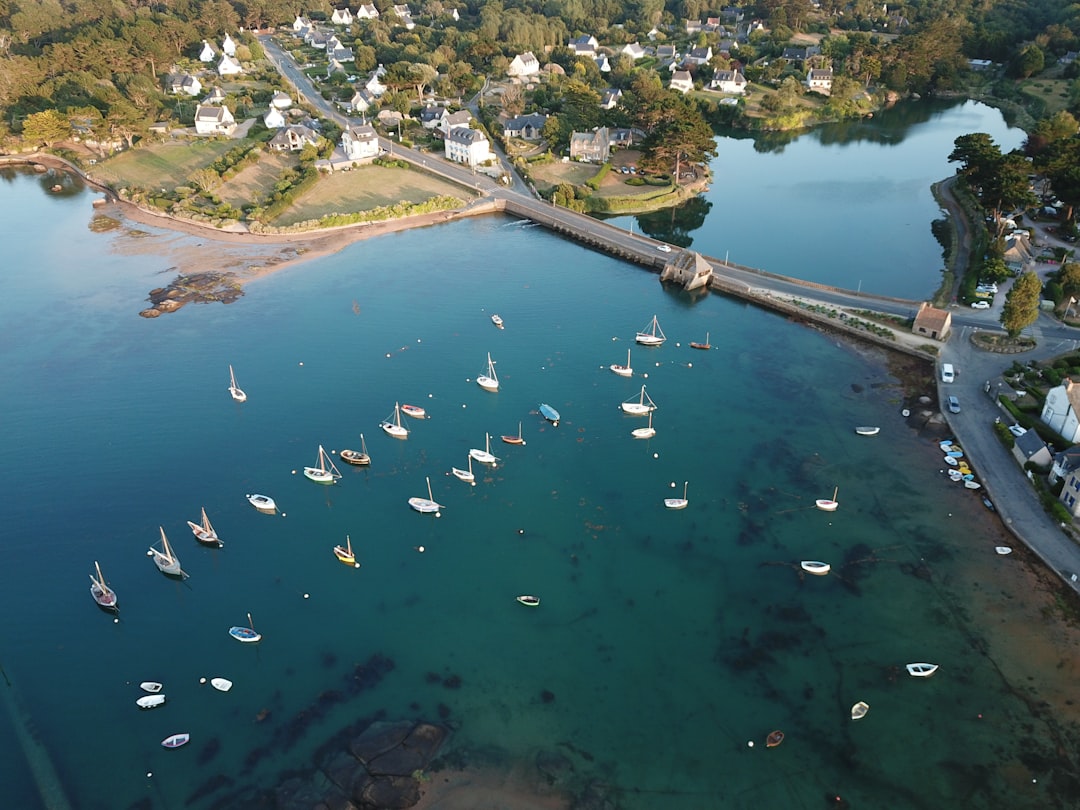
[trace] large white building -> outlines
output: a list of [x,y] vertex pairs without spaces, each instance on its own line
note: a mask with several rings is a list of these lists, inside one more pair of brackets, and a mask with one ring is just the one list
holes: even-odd
[[454,162],[462,163],[474,168],[488,162],[492,158],[489,141],[482,131],[465,127],[455,127],[446,134],[444,141],[445,157]]

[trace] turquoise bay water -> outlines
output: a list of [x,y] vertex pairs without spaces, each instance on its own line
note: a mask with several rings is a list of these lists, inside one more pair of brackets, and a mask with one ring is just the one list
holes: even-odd
[[[974,630],[948,574],[982,549],[987,517],[977,499],[939,485],[937,449],[902,425],[898,390],[878,359],[853,352],[828,337],[717,295],[696,301],[663,290],[652,275],[515,222],[493,217],[372,240],[254,283],[234,306],[192,306],[150,322],[136,317],[148,290],[169,277],[167,259],[113,252],[118,235],[89,232],[90,195],[45,196],[36,177],[6,174],[0,204],[14,240],[0,282],[0,358],[5,368],[0,475],[5,498],[3,656],[11,713],[0,713],[5,806],[41,805],[14,729],[33,734],[78,808],[261,806],[238,799],[287,770],[310,769],[316,749],[349,724],[377,714],[451,721],[455,751],[497,751],[507,763],[553,749],[570,756],[579,773],[616,785],[623,808],[814,807],[835,793],[862,807],[998,806],[1011,793],[998,765],[1013,765],[1030,745],[1022,726],[1031,716],[972,642]],[[323,488],[296,474],[324,447],[357,447],[362,432],[374,462],[369,470],[346,467],[340,484]],[[513,434],[521,420],[527,446],[492,445],[501,462],[470,487],[447,474],[490,434]],[[161,525],[191,576],[183,583],[164,579],[144,555]],[[401,443],[377,428],[396,401],[423,404],[431,414]],[[635,441],[629,431],[645,423],[617,410],[644,383],[657,403],[654,440]],[[120,596],[120,623],[94,608],[87,591],[94,559]],[[199,548],[184,523],[206,506],[226,548]],[[149,713],[135,709],[139,680],[163,680],[168,703]],[[634,346],[631,338],[656,313],[670,340],[658,350]],[[439,518],[412,513],[406,499],[426,493],[425,476],[445,509]],[[895,667],[925,659],[946,670],[928,682],[896,677]],[[238,645],[226,633],[251,613],[264,642]],[[502,390],[485,394],[473,382],[491,351]],[[252,491],[274,496],[285,516],[259,515],[243,498]],[[348,533],[363,568],[347,569],[330,552]],[[830,560],[835,575],[802,579],[799,559]],[[226,392],[230,362],[250,400],[236,405]],[[179,730],[193,734],[185,749],[165,752],[159,740]],[[679,493],[688,480],[690,507],[671,513],[661,501]],[[560,409],[564,421],[552,428],[535,411],[542,400]],[[630,346],[635,377],[617,378],[605,366],[623,361]],[[842,507],[832,515],[812,508],[836,487]],[[871,703],[871,715],[854,725],[847,714],[857,699]],[[197,682],[215,675],[235,681],[228,695]],[[783,747],[766,751],[763,738],[776,727],[788,734]],[[880,424],[882,433],[870,441],[852,433],[856,424]],[[222,773],[232,781],[192,801],[199,788]],[[513,601],[522,592],[542,596],[535,611]],[[1029,806],[1046,806],[1044,790],[1033,786]],[[930,581],[914,574],[923,559],[935,568]],[[709,332],[714,351],[688,349]]]

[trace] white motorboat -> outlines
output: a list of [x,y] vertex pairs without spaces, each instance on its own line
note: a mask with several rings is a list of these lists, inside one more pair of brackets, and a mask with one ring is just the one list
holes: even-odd
[[380,427],[389,435],[395,438],[402,439],[407,439],[409,431],[402,426],[400,405],[395,403],[394,412],[380,423]]
[[490,392],[497,392],[499,388],[499,383],[492,358],[489,352],[487,358],[487,365],[485,371],[478,375],[475,382],[483,389]]
[[215,677],[210,680],[212,686],[219,691],[227,692],[233,687],[233,682],[227,679],[219,677]]
[[488,464],[493,466],[500,460],[490,453],[490,434],[486,432],[485,437],[486,437],[485,450],[474,448],[469,450],[469,458],[477,460],[479,463]]
[[838,502],[836,499],[838,492],[838,486],[834,490],[834,496],[830,499],[819,499],[815,501],[815,505],[819,510],[832,512],[837,510],[838,506]]
[[931,676],[939,669],[939,665],[928,663],[910,663],[906,665],[906,669],[912,677],[926,678]]
[[440,509],[446,508],[433,500],[433,497],[430,482],[430,478],[427,478],[428,498],[426,499],[419,497],[412,497],[408,499],[409,506],[415,510],[422,513],[434,513],[438,514]]
[[666,508],[674,510],[684,509],[688,504],[687,496],[688,481],[684,483],[684,492],[682,498],[668,498],[664,499],[664,504]]
[[943,457],[943,461],[948,465],[954,467],[958,466],[959,462],[956,458],[948,455]]
[[630,434],[636,439],[648,439],[653,437],[656,435],[656,431],[652,425],[652,414],[650,410],[648,417],[648,423],[647,427],[635,429]]
[[159,706],[165,703],[166,697],[164,694],[152,694],[138,698],[136,702],[140,709],[149,709]]
[[160,682],[140,682],[140,688],[144,691],[152,694],[160,692],[163,686]]
[[646,392],[646,387],[643,385],[639,394],[637,397],[633,397],[622,403],[620,407],[624,413],[634,416],[639,416],[648,414],[657,408],[656,404]]
[[230,380],[229,390],[230,394],[235,401],[242,402],[246,401],[247,395],[237,384],[233,368],[230,364],[229,366]]
[[526,606],[537,607],[540,603],[540,597],[533,595],[521,595],[515,598],[520,603]]
[[866,436],[873,436],[878,434],[881,428],[877,426],[859,426],[855,428],[856,434]]
[[863,701],[860,701],[852,706],[851,715],[852,720],[859,720],[865,717],[869,710],[869,704]]
[[160,535],[160,542],[149,548],[147,555],[151,556],[156,567],[165,575],[183,578],[187,576],[181,568],[180,561],[173,551],[169,543],[163,527],[159,527]]
[[610,365],[609,367],[612,372],[620,376],[629,377],[633,376],[633,369],[630,364],[630,349],[628,349],[626,363],[625,365],[615,364]]
[[473,472],[471,463],[472,459],[471,455],[467,456],[468,465],[468,469],[463,470],[452,466],[451,473],[459,479],[465,482],[475,485],[475,476]]
[[304,467],[303,472],[304,476],[317,483],[324,484],[334,484],[337,480],[341,478],[341,473],[337,469],[332,460],[321,445],[318,446],[318,458],[315,466],[308,466]]
[[275,513],[277,508],[276,503],[271,497],[259,494],[248,494],[246,497],[250,504],[259,511],[266,513]]
[[666,341],[666,337],[661,329],[656,316],[654,315],[649,324],[643,329],[637,333],[635,339],[637,343],[647,346],[658,346]]
[[826,562],[805,560],[800,562],[800,566],[802,570],[812,575],[819,576],[827,575],[831,570],[831,565]]
[[963,474],[957,469],[950,469],[946,472],[951,481],[956,482],[961,482],[964,478]]
[[202,522],[198,523],[187,521],[187,524],[191,529],[197,541],[204,544],[220,548],[223,544],[210,522],[205,509],[203,507],[201,512]]
[[492,314],[491,319],[492,323],[498,328],[500,329],[504,328],[504,324],[503,320],[500,315],[496,313],[497,314]]

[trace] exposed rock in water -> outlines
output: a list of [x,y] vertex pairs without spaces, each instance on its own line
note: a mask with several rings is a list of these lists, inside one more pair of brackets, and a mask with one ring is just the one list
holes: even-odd
[[[227,304],[236,300],[243,295],[242,287],[238,280],[230,274],[217,272],[206,272],[177,276],[167,287],[152,289],[148,296],[158,314],[175,311],[187,303],[200,303],[219,302]],[[155,315],[146,315],[152,310],[144,310],[143,317],[158,317]]]
[[149,308],[144,310],[139,313],[141,317],[148,318],[156,318],[161,315],[161,311],[155,308]]

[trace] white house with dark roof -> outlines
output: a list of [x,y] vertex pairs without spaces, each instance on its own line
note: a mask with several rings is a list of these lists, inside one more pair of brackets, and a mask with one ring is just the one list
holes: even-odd
[[692,48],[686,55],[684,59],[684,64],[693,64],[700,65],[707,64],[713,57],[713,52],[711,46],[705,46]]
[[646,49],[638,42],[628,44],[623,47],[620,53],[625,55],[636,61],[646,56]]
[[221,51],[226,55],[232,57],[236,57],[236,45],[229,34],[226,34],[222,42]]
[[748,82],[738,69],[734,70],[719,70],[715,71],[714,76],[709,85],[709,89],[718,92],[730,94],[741,95],[745,94],[746,89]]
[[202,89],[202,85],[198,78],[187,74],[179,74],[170,77],[168,83],[169,92],[176,94],[185,94],[192,97],[198,96]]
[[310,28],[312,24],[309,19],[298,14],[297,14],[293,23],[292,24],[292,29],[294,33],[299,33],[304,30]]
[[670,84],[670,89],[679,91],[685,94],[693,89],[693,79],[689,71],[681,70],[677,70],[672,73]]
[[293,152],[301,151],[307,145],[316,146],[320,136],[318,132],[303,124],[293,124],[281,128],[268,142],[268,147],[273,150],[282,152],[286,151]]
[[217,71],[220,76],[238,75],[243,73],[242,65],[232,56],[227,55],[223,55],[217,67]]
[[437,129],[447,136],[453,129],[468,128],[472,119],[471,113],[467,110],[462,110],[455,112],[450,112],[444,108],[443,113],[436,126]]
[[223,90],[219,87],[212,87],[204,98],[202,103],[209,104],[220,104],[224,101],[226,96]]
[[615,88],[606,88],[601,95],[600,108],[606,110],[610,110],[616,108],[622,98],[622,90]]
[[456,127],[448,132],[444,140],[445,157],[449,160],[475,168],[491,160],[492,156],[489,141],[482,131],[465,127]]
[[231,111],[226,106],[200,105],[196,108],[194,124],[197,135],[230,135],[235,131],[236,123]]
[[205,39],[201,41],[203,46],[200,52],[199,59],[201,62],[208,63],[214,61],[216,56],[216,52],[212,45]]
[[377,104],[377,100],[365,87],[355,91],[350,100],[345,105],[351,112],[363,114],[367,112]]
[[347,26],[352,24],[353,20],[353,15],[347,6],[343,8],[334,10],[331,16],[331,23],[335,25]]
[[387,88],[380,80],[381,76],[385,75],[385,69],[380,65],[372,74],[363,87],[376,98],[379,98],[386,93]]
[[357,9],[354,17],[358,20],[366,20],[377,19],[379,16],[379,11],[374,5],[369,3],[370,4],[361,4]]
[[394,5],[393,8],[395,13],[399,19],[400,23],[408,30],[412,30],[415,26],[410,9],[408,5]]
[[340,143],[342,151],[350,161],[369,161],[380,154],[380,148],[376,131],[371,125],[364,124],[349,127],[342,134]]
[[263,117],[264,126],[268,129],[275,130],[284,127],[286,122],[282,111],[272,106]]
[[427,105],[420,112],[419,119],[423,128],[428,129],[436,129],[446,112],[446,108],[442,106],[432,105]]
[[1040,420],[1071,444],[1080,443],[1080,385],[1068,377],[1064,383],[1048,390],[1040,416]]
[[515,56],[511,62],[507,70],[507,74],[512,77],[525,77],[535,75],[540,72],[540,64],[538,60],[532,52],[525,52]]
[[590,35],[583,35],[569,41],[568,46],[572,53],[576,56],[592,58],[596,57],[599,44],[595,37]]
[[827,68],[817,69],[815,68],[808,71],[805,83],[808,90],[826,94],[830,94],[833,77],[833,71]]
[[656,58],[664,65],[677,61],[679,55],[675,45],[664,45],[656,46]]

